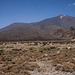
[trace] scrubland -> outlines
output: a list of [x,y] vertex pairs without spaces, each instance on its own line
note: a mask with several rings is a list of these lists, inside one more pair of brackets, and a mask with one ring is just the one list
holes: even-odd
[[0,75],[75,75],[75,42],[43,42],[39,41],[41,42],[0,42]]

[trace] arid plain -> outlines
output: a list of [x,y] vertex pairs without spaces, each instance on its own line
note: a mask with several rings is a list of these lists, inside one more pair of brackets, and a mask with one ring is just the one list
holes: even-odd
[[26,42],[22,41],[24,42],[3,42],[5,43],[1,42],[0,45],[0,75],[75,75],[75,42],[45,42],[47,41],[41,42],[43,41],[35,42]]

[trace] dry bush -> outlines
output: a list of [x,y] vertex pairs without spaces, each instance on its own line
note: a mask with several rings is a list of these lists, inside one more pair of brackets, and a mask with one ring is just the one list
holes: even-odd
[[58,70],[62,71],[71,72],[75,71],[75,65],[72,63],[65,63],[67,62],[63,63],[63,65],[59,66],[57,65],[55,69]]

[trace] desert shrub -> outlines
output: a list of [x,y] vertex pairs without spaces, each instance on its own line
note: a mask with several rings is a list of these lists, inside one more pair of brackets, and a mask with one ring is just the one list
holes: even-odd
[[5,50],[0,50],[0,56],[4,51]]
[[43,42],[43,46],[45,46],[47,43],[48,42]]
[[75,65],[72,63],[65,63],[61,66],[56,66],[56,68],[54,69],[67,72],[71,72],[75,71]]
[[19,43],[24,44],[26,42],[21,42]]
[[66,44],[72,43],[68,41],[67,40]]
[[33,50],[33,48],[30,48],[30,50]]
[[42,53],[43,51],[43,49],[41,49],[38,51]]
[[15,41],[13,44],[17,44]]
[[47,48],[44,48],[44,50],[47,50]]
[[42,42],[39,42],[39,44],[42,44]]
[[26,63],[24,66],[25,70],[33,71],[37,68],[41,68],[40,67],[37,63]]
[[50,50],[52,48],[47,48],[47,50]]
[[32,49],[32,51],[37,51],[34,49]]
[[9,57],[5,58],[4,57],[0,60],[3,61],[12,61],[12,58],[7,58]]
[[8,46],[5,48],[13,48],[13,46]]
[[45,48],[42,49],[44,50],[48,50],[55,49],[59,50],[59,48],[52,46],[51,47]]
[[63,41],[60,41],[62,42],[54,42],[52,43],[59,44],[57,43],[61,44],[65,44],[67,42]]
[[12,54],[13,52],[14,51],[9,51],[9,54]]
[[12,64],[15,64],[15,62],[12,62]]
[[44,50],[50,50],[50,48],[44,48]]
[[57,50],[60,50],[60,48],[57,48]]
[[65,44],[64,40],[63,42],[59,42],[59,44]]
[[20,51],[22,49],[11,49],[14,51]]
[[56,49],[56,47],[52,46],[48,49]]
[[51,43],[53,42],[48,42]]
[[60,42],[51,42],[57,44]]
[[38,45],[38,43],[36,42],[34,42],[34,45]]
[[32,47],[28,50],[35,51],[36,51],[36,49]]

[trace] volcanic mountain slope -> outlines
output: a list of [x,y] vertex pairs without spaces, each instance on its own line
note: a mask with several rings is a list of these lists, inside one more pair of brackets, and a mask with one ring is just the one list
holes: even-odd
[[59,38],[66,39],[75,39],[75,29],[73,27],[69,27],[71,28],[67,30],[59,29],[54,33],[55,36]]
[[[33,23],[14,23],[0,30],[0,40],[4,40],[8,41],[13,40],[11,41],[16,40],[44,40],[57,39],[61,39],[59,38],[64,39],[67,37],[67,39],[72,38],[72,37],[65,36],[68,35],[68,31],[70,35],[71,33],[72,32],[73,32],[74,34],[75,30],[74,31],[71,31],[67,30],[71,27],[75,27],[75,17],[73,17],[65,15],[59,15],[59,16],[47,19],[44,20],[39,22]],[[58,33],[58,30],[62,30],[62,32]],[[65,35],[64,36],[60,36],[63,35],[63,34],[65,33]]]
[[53,25],[58,26],[68,29],[72,26],[73,27],[75,27],[75,17],[68,16],[66,15],[61,15],[63,14],[60,15],[56,17],[51,18],[43,20],[44,21],[41,21],[35,25],[41,25],[39,26],[44,27],[48,25],[48,26],[52,26],[50,25],[55,26]]

